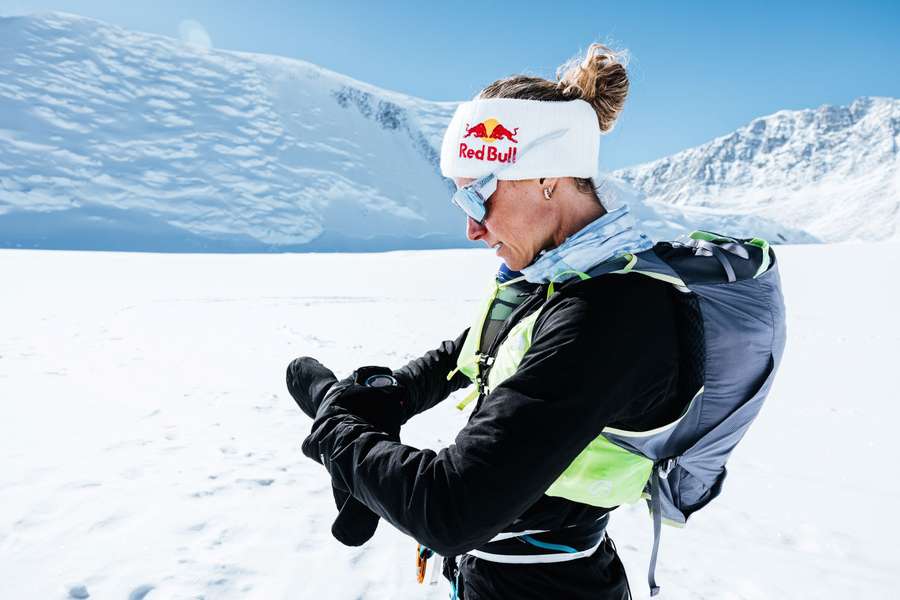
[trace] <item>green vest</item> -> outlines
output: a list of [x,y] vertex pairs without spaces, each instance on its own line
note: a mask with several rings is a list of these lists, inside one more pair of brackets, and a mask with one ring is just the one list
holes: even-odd
[[[659,432],[662,428],[646,432],[632,432],[606,427],[583,450],[545,492],[546,495],[560,497],[590,505],[609,508],[642,499],[654,463],[647,458],[616,445],[603,434],[610,433],[625,437],[641,437]],[[486,356],[480,347],[482,333],[489,316],[507,287],[519,279],[497,285],[481,308],[466,337],[457,362],[457,369],[470,378],[478,387],[457,406],[461,409],[481,394],[487,395],[515,372],[532,343],[534,326],[543,306],[514,325],[497,348],[493,357]],[[484,370],[487,370],[487,379],[480,382]],[[584,273],[577,273],[583,279],[589,278]],[[553,293],[552,283],[548,295],[548,300]],[[454,370],[447,379],[454,375]]]

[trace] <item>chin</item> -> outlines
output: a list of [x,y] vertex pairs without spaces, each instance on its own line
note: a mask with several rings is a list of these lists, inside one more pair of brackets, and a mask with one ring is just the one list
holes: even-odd
[[528,265],[528,263],[524,263],[521,261],[513,259],[504,259],[504,262],[509,269],[513,271],[519,271]]

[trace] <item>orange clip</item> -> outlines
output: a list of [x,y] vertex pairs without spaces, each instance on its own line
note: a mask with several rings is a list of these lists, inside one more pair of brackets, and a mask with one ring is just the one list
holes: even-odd
[[428,559],[434,554],[429,548],[419,544],[417,548],[416,557],[416,566],[417,582],[421,585],[424,581]]

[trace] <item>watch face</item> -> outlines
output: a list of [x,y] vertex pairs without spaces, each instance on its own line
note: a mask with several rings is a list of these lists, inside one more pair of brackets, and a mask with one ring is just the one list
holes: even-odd
[[397,385],[397,381],[393,376],[385,374],[375,374],[366,379],[365,385],[371,387],[384,387]]

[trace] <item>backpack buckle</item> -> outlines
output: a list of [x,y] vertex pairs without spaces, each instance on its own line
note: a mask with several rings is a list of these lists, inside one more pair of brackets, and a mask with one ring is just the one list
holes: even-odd
[[477,359],[479,364],[483,366],[491,367],[495,360],[495,357],[487,354],[479,354]]
[[662,461],[658,464],[658,468],[659,476],[663,479],[667,479],[668,476],[677,463],[677,458],[673,457],[674,458],[669,458]]

